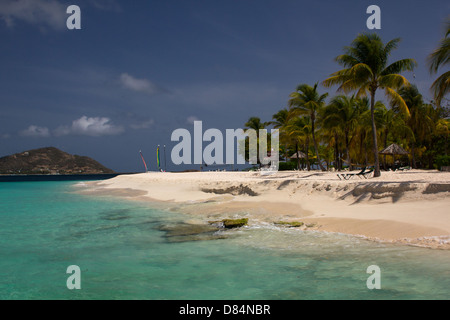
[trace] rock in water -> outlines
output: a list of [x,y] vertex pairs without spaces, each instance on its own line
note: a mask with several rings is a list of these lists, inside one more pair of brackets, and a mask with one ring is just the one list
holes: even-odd
[[178,223],[180,224],[162,225],[158,229],[166,232],[165,236],[168,242],[182,242],[195,241],[210,240],[223,239],[228,237],[222,233],[218,233],[221,229],[215,226],[203,224],[196,224]]
[[234,228],[238,228],[244,226],[248,224],[248,220],[247,218],[243,218],[241,219],[226,219],[222,220],[224,227],[228,229]]

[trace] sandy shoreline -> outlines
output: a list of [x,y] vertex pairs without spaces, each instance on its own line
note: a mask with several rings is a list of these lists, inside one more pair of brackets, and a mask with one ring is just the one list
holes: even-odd
[[375,240],[404,243],[435,248],[450,249],[450,172],[411,170],[400,172],[383,172],[381,178],[340,180],[334,172],[280,172],[273,175],[266,176],[253,172],[152,173],[123,175],[104,181],[89,183],[80,191],[86,194],[107,195],[132,199],[169,202],[177,206],[180,211],[193,214],[206,221],[219,218],[238,217],[249,217],[249,223],[272,223],[278,221],[299,221],[314,225],[313,229],[330,232],[336,232],[360,236]]

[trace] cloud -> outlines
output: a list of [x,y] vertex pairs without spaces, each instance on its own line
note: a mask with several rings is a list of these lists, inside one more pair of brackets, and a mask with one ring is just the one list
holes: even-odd
[[48,128],[44,127],[39,127],[35,125],[32,125],[27,128],[27,129],[20,132],[19,135],[27,137],[50,137],[50,132]]
[[2,139],[8,139],[12,136],[9,134],[1,134],[0,137]]
[[35,24],[44,27],[49,27],[58,30],[63,30],[66,26],[66,6],[55,0],[2,0],[0,3],[0,19],[4,20],[4,21],[8,27],[13,27],[17,21],[23,21],[30,24]]
[[73,121],[71,126],[60,126],[55,130],[55,134],[58,136],[68,135],[72,134],[77,135],[83,135],[95,137],[102,136],[112,135],[116,135],[120,134],[124,132],[123,126],[117,126],[111,123],[111,119],[104,117],[92,117],[82,116],[81,118]]
[[153,123],[155,123],[153,119],[147,119],[149,120],[145,120],[135,123],[134,123],[129,126],[133,129],[137,130],[141,129],[145,129],[149,128],[155,124]]
[[166,92],[168,91],[158,86],[152,82],[146,79],[139,79],[132,76],[126,73],[122,73],[120,77],[120,81],[123,86],[124,87],[130,90],[138,92],[142,92],[150,95],[154,95],[160,93]]

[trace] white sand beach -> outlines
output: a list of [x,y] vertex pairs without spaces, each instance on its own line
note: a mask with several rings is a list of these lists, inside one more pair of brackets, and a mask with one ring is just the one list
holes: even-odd
[[415,170],[395,172],[382,172],[382,177],[365,179],[355,176],[349,180],[340,180],[335,173],[314,171],[293,171],[281,172],[271,175],[262,175],[258,172],[205,172],[183,173],[147,173],[128,175],[121,175],[109,180],[89,183],[81,192],[89,194],[118,196],[130,199],[170,202],[180,211],[195,215],[205,221],[216,219],[220,217],[249,217],[249,224],[264,223],[270,224],[279,221],[302,221],[310,229],[328,232],[337,232],[365,237],[372,240],[403,243],[434,248],[450,249],[450,172]]

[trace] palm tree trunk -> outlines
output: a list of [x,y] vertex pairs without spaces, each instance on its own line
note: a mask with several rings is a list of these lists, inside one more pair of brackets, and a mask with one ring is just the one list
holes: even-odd
[[351,162],[349,151],[349,144],[348,131],[345,131],[345,136],[346,152],[346,160],[349,164],[349,169],[350,171],[354,169],[353,168]]
[[341,170],[340,166],[339,157],[338,139],[338,135],[336,132],[335,135],[335,166],[336,170]]
[[306,149],[305,153],[306,155],[306,160],[307,170],[309,171],[311,170],[310,166],[309,157],[309,137],[307,137],[306,142]]
[[375,90],[371,90],[371,118],[372,126],[373,144],[374,164],[374,173],[373,177],[380,177],[381,175],[379,161],[378,149],[377,138],[377,133],[375,119],[374,111],[375,107]]
[[445,140],[445,155],[448,155],[448,136],[449,136],[447,133]]
[[318,161],[319,166],[321,170],[322,171],[326,171],[322,164],[321,163],[319,155],[318,150],[317,142],[315,138],[315,121],[314,117],[311,117],[312,129],[312,134],[313,142],[315,150],[316,157]]
[[[387,171],[386,162],[386,153],[383,157],[383,168],[386,172]],[[384,141],[384,149],[387,148],[387,143],[388,131],[386,131]]]
[[364,143],[364,152],[365,156],[364,165],[367,166],[369,162],[368,161],[368,144],[366,143]]
[[300,160],[298,146],[298,141],[296,141],[296,149],[295,147],[297,158],[297,169],[300,170]]

